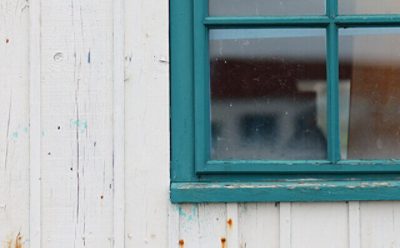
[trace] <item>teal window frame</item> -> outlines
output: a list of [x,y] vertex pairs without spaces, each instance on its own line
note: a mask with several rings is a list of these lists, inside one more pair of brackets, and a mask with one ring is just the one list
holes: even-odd
[[[170,198],[173,203],[228,202],[316,201],[383,200],[400,200],[400,160],[391,159],[385,160],[340,160],[339,119],[339,64],[338,53],[339,39],[338,34],[340,28],[360,27],[400,27],[400,14],[380,15],[338,15],[338,0],[326,0],[326,14],[319,16],[302,16],[212,17],[208,16],[208,0],[170,0],[170,42],[171,64],[171,173]],[[319,161],[294,161],[244,160],[230,161],[210,160],[210,100],[208,42],[208,32],[210,28],[215,29],[247,28],[326,28],[328,103],[328,159]]]

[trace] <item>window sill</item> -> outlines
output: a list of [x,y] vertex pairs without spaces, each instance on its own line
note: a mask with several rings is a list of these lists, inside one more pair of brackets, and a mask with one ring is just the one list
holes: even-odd
[[330,181],[326,180],[322,181],[310,181],[294,180],[296,181],[276,182],[240,183],[174,183],[171,184],[171,201],[174,203],[196,203],[229,202],[303,202],[330,201],[349,201],[354,200],[358,201],[371,200],[375,201],[386,200],[400,200],[400,180],[368,180],[346,181]]

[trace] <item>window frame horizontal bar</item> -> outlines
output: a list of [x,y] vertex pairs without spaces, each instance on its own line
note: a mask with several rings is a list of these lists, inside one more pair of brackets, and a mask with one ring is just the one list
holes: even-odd
[[400,26],[400,14],[395,14],[390,15],[341,15],[334,18],[334,23],[340,27],[379,27],[383,26],[385,27]]
[[353,160],[339,161],[336,163],[324,160],[300,161],[295,160],[291,161],[273,161],[251,160],[237,160],[233,161],[225,160],[209,160],[202,166],[196,167],[196,174],[250,174],[254,173],[277,174],[309,174],[313,173],[330,174],[336,174],[373,173],[391,173],[400,172],[400,160]]
[[301,16],[279,17],[262,17],[256,16],[258,17],[207,17],[204,19],[203,24],[210,28],[231,28],[246,27],[250,28],[265,27],[326,27],[332,21],[326,16]]
[[381,180],[359,180],[349,181],[333,180],[313,181],[301,180],[289,181],[251,182],[215,182],[195,183],[183,182],[171,184],[171,201],[174,203],[200,203],[233,202],[291,202],[348,201],[353,200],[357,201],[376,200],[374,201],[400,200],[400,180]]

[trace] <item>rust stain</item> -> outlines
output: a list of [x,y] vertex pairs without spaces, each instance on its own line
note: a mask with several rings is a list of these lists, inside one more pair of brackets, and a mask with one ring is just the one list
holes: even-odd
[[226,248],[227,247],[226,244],[226,238],[222,237],[221,240],[221,248]]
[[233,221],[230,217],[227,221],[228,228],[231,229],[232,229],[233,225]]
[[19,232],[16,238],[15,244],[15,248],[23,248],[22,243],[22,237],[20,233]]
[[184,240],[182,239],[180,240],[179,241],[179,246],[180,248],[184,248]]
[[15,240],[13,239],[8,241],[7,244],[7,248],[23,248],[22,240],[23,238],[21,234],[22,233],[18,233],[16,237],[15,236]]

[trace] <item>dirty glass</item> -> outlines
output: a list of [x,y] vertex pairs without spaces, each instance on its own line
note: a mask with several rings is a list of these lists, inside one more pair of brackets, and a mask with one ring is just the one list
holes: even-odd
[[342,14],[400,14],[400,0],[339,0],[339,13]]
[[342,90],[341,95],[341,108],[346,112],[342,114],[341,127],[342,159],[387,159],[400,158],[400,32],[400,28],[353,28],[340,30],[340,74]]
[[325,12],[325,0],[271,0],[267,1],[263,0],[209,0],[209,16],[262,16],[269,15],[273,16],[296,15],[323,15]]
[[300,159],[313,160],[326,158],[326,64],[325,29],[223,29],[221,30],[211,30],[209,37],[211,105],[211,159],[290,160]]

